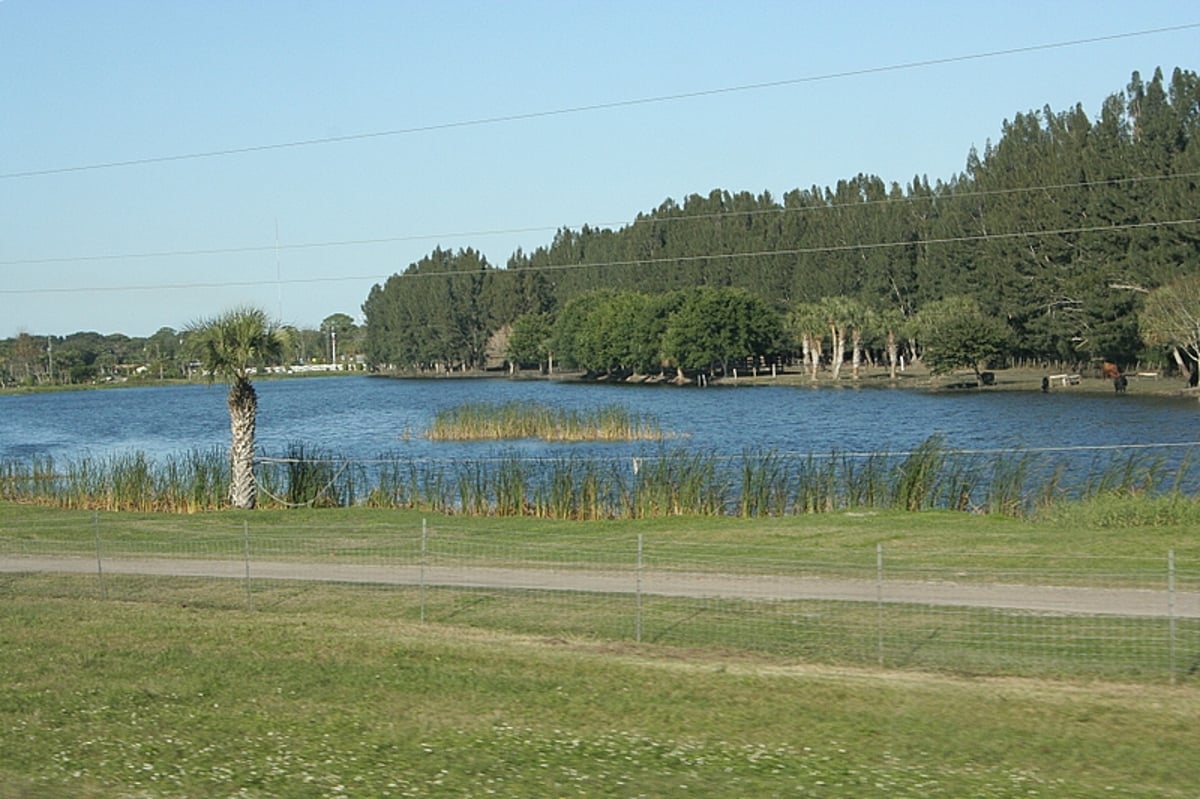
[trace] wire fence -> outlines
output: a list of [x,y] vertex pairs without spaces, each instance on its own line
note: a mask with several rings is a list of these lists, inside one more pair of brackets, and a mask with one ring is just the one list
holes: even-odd
[[1178,563],[1171,551],[1149,558],[914,550],[896,546],[813,556],[786,542],[722,544],[685,542],[665,536],[491,536],[445,528],[349,530],[243,529],[199,535],[148,527],[105,531],[96,515],[90,529],[39,529],[34,535],[0,537],[0,594],[64,596],[276,613],[330,610],[433,624],[466,626],[560,639],[759,652],[827,664],[976,674],[1182,682],[1196,680],[1200,670],[1200,570]]

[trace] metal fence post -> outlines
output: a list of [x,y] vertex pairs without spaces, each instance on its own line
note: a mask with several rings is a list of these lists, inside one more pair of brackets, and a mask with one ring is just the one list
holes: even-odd
[[637,540],[636,583],[635,642],[640,644],[642,640],[642,588],[643,558],[644,546],[643,533],[638,533]]
[[93,529],[97,566],[97,570],[101,599],[107,599],[107,596],[102,563],[102,556],[101,543],[99,529],[99,518],[98,511],[93,511]]
[[877,651],[878,665],[882,668],[884,664],[884,612],[883,589],[884,572],[883,549],[882,543],[877,543],[876,552],[877,611]]
[[426,621],[426,578],[427,544],[428,537],[427,530],[427,520],[423,517],[421,529],[419,573],[419,619],[422,624]]
[[1168,624],[1169,646],[1169,665],[1170,681],[1172,685],[1176,684],[1177,677],[1176,672],[1176,654],[1177,638],[1175,604],[1175,553],[1173,548],[1168,551]]
[[250,562],[250,545],[248,529],[248,521],[243,520],[243,549],[245,573],[245,585],[247,609],[253,611],[253,605]]

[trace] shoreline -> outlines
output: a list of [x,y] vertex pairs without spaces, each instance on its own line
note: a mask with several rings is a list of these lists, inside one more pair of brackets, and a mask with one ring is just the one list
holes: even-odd
[[[975,373],[966,370],[944,375],[934,375],[918,364],[909,367],[893,381],[887,368],[873,367],[860,370],[860,377],[855,380],[845,368],[836,381],[824,370],[814,382],[807,372],[795,370],[780,371],[775,375],[741,375],[711,379],[705,388],[736,388],[762,386],[785,386],[840,390],[907,390],[945,393],[1015,391],[1042,393],[1042,379],[1053,376],[1050,370],[1019,368],[991,370],[996,380],[989,386],[975,385]],[[360,376],[382,379],[418,381],[489,380],[564,382],[601,386],[660,386],[670,388],[697,388],[694,379],[682,384],[654,375],[635,375],[620,379],[588,379],[585,372],[567,371],[549,375],[530,370],[515,371],[477,371],[422,374],[353,371],[315,374],[264,374],[257,377],[254,382],[300,379]],[[208,383],[195,380],[168,379],[127,381],[106,383],[8,387],[0,388],[0,397],[46,393],[133,388],[151,388]],[[1200,398],[1200,388],[1189,387],[1181,376],[1155,376],[1133,373],[1127,375],[1126,394],[1167,398]],[[1076,383],[1052,382],[1048,394],[1116,394],[1112,380],[1081,373]]]

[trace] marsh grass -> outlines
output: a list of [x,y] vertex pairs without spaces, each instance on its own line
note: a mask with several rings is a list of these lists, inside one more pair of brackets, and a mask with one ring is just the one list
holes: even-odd
[[[619,647],[564,635],[481,633],[441,624],[414,625],[396,610],[395,599],[327,586],[252,614],[161,602],[98,603],[80,599],[7,597],[5,678],[0,693],[0,795],[29,799],[70,796],[209,797],[464,796],[728,796],[986,797],[1071,796],[1181,797],[1193,795],[1200,778],[1195,722],[1200,704],[1195,690],[1087,681],[969,680],[876,670],[822,669],[789,657],[723,653],[666,643]],[[467,598],[445,597],[447,613]]]
[[85,456],[79,459],[60,463],[50,458],[36,458],[30,461],[10,461],[0,464],[0,499],[66,508],[114,511],[151,511],[189,513],[226,507],[230,465],[223,449],[208,450],[193,450],[156,462],[141,452],[120,453],[105,457]]
[[669,437],[651,417],[634,413],[624,406],[613,404],[586,412],[558,408],[538,403],[513,401],[505,403],[469,403],[437,411],[427,434],[428,438],[435,441],[460,441],[533,438],[556,442],[613,441],[660,441]]
[[[894,509],[911,512],[940,509],[1028,518],[1064,502],[1107,496],[1184,496],[1194,483],[1190,456],[1170,470],[1163,458],[1136,451],[1111,460],[1098,459],[1082,468],[1024,451],[985,455],[949,451],[935,434],[909,453],[800,455],[750,449],[735,457],[665,444],[655,452],[626,459],[577,454],[546,460],[511,453],[484,459],[415,459],[392,453],[367,461],[354,461],[294,443],[282,457],[260,457],[257,470],[261,507],[375,507],[480,516],[510,516],[570,520],[729,516],[759,518],[856,510]],[[57,463],[48,459],[0,463],[0,498],[59,507],[107,510],[150,510],[189,513],[226,508],[229,466],[223,451],[194,451],[156,463],[140,453]]]

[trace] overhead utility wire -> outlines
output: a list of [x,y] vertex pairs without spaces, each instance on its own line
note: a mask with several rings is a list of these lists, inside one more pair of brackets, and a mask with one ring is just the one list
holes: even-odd
[[430,132],[516,122],[739,93],[950,64],[1120,40],[1200,28],[1199,22],[1080,39],[864,68],[808,76],[648,97],[596,103],[562,108],[415,126],[406,128],[188,153],[6,173],[0,173],[0,179],[26,178],[227,156],[408,135]]
[[[874,250],[913,246],[1036,238],[1044,236],[1107,232],[1158,227],[1172,227],[1200,223],[1198,218],[1069,228],[1038,231],[1022,231],[998,234],[992,233],[930,239],[820,246],[814,247],[639,259],[614,260],[605,262],[552,264],[526,267],[517,271],[526,272],[554,271],[623,266],[653,266],[711,260],[730,260],[765,257],[811,255],[862,250]],[[299,285],[386,279],[391,276],[378,274],[274,280],[201,282],[174,284],[145,284],[139,285],[9,289],[0,289],[0,295],[59,294],[100,292],[109,293],[160,290],[184,290],[270,286],[282,284]],[[403,279],[413,279],[480,274],[478,269],[465,269],[419,274],[396,274]]]
[[[586,227],[603,228],[634,224],[627,221],[586,223],[577,225],[535,226],[501,229],[325,241],[154,251],[0,260],[0,266],[39,265],[136,259],[239,254],[272,251],[285,251],[388,244],[414,241],[487,236],[579,229]],[[827,212],[893,203],[911,203],[927,199],[908,196],[899,199],[887,197],[881,199],[798,207],[785,207],[739,211],[721,211],[709,213],[644,218],[656,223],[694,222],[773,215]],[[1087,188],[1200,177],[1198,171],[1163,175],[1141,176],[1066,183],[960,192],[944,197],[930,195],[928,199],[943,203],[963,199],[971,199],[1067,189]]]
[[[1136,450],[1193,448],[1200,447],[1199,441],[1088,445],[1062,445],[948,449],[946,453],[952,455],[1001,455],[1015,453],[1047,453],[1108,452]],[[441,456],[382,457],[364,458],[322,457],[290,457],[258,456],[253,459],[257,464],[282,465],[298,463],[348,465],[374,465],[404,463],[434,464],[458,461],[459,456]],[[886,450],[881,452],[863,451],[836,452],[838,458],[868,459],[881,457],[892,458],[909,457],[917,452],[910,450]],[[522,463],[558,463],[562,460],[555,456],[530,456],[519,458]],[[477,463],[508,463],[513,459],[509,456],[484,456],[471,459]],[[745,453],[711,453],[714,459],[724,461],[740,461],[745,459]],[[807,458],[812,456],[811,451],[772,451],[773,456]],[[631,460],[630,455],[612,455],[608,456],[594,456],[595,460],[619,463]],[[637,455],[635,459],[652,462],[670,458],[670,455]]]

